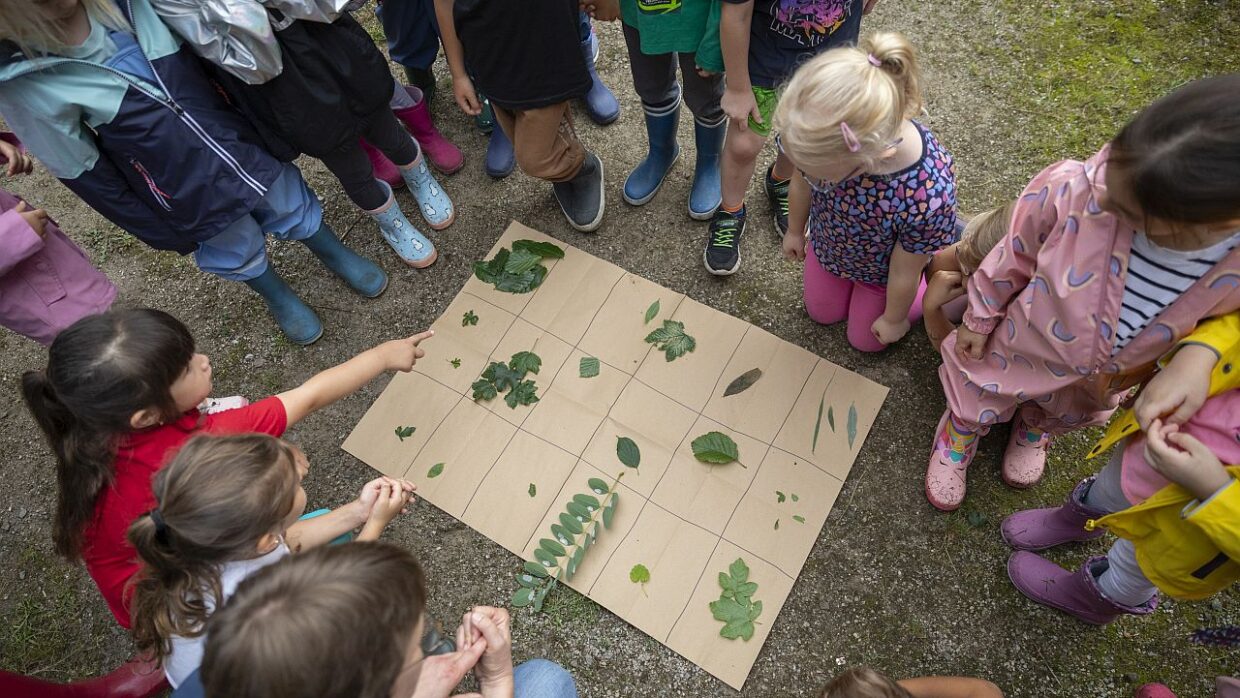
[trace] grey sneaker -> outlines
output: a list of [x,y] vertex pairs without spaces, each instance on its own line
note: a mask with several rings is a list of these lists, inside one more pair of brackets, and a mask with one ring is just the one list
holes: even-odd
[[553,183],[554,195],[571,225],[580,232],[593,232],[600,226],[604,214],[605,202],[603,167],[600,159],[593,152],[587,152],[585,160],[577,175],[570,181]]

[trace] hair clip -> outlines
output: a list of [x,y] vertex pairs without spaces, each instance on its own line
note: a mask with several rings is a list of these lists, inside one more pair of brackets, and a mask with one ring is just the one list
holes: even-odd
[[845,121],[840,123],[840,128],[844,141],[850,152],[855,153],[861,149],[861,143],[855,134]]
[[873,54],[867,54],[867,58],[870,64],[876,67],[881,67],[882,61]]

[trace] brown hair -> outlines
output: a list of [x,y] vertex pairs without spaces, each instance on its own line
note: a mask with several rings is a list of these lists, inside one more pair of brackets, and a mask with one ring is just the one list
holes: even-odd
[[134,594],[130,604],[133,637],[138,650],[161,660],[170,653],[172,636],[193,637],[202,634],[211,607],[222,595],[219,567],[226,562],[254,557],[258,541],[266,534],[276,532],[293,507],[299,483],[292,448],[275,437],[259,434],[225,436],[197,435],[186,443],[171,462],[155,476],[152,487],[157,503],[157,522],[152,511],[133,522],[127,535],[144,566],[132,582]]
[[381,542],[359,542],[336,546],[326,546],[283,560],[246,579],[221,611],[212,616],[200,675],[207,695],[214,698],[299,698],[310,694],[321,698],[386,698],[405,665],[416,628],[425,606],[426,593],[422,570],[410,552]]
[[868,667],[861,666],[852,668],[837,676],[825,686],[819,694],[819,698],[913,698],[911,693],[889,678]]
[[1017,201],[1013,200],[997,208],[980,213],[969,220],[965,227],[956,250],[956,257],[961,266],[975,271],[989,252],[1008,234]]

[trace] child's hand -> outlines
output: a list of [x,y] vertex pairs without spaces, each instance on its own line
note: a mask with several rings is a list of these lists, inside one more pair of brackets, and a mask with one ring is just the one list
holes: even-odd
[[957,330],[956,352],[961,361],[981,360],[988,336],[973,331],[962,325]]
[[807,255],[806,247],[807,241],[806,235],[790,229],[783,237],[782,248],[782,253],[784,258],[789,261],[801,261],[805,259]]
[[748,130],[748,120],[751,116],[756,123],[762,124],[763,120],[754,95],[752,89],[740,90],[727,89],[721,100],[721,105],[725,113],[735,126],[743,131]]
[[620,10],[618,0],[581,0],[579,7],[581,10],[587,12],[591,17],[600,21],[613,21],[620,18]]
[[46,237],[46,225],[49,219],[48,215],[44,209],[31,209],[29,205],[24,201],[19,201],[14,209],[37,234],[41,238]]
[[419,346],[420,342],[433,337],[435,330],[427,330],[404,339],[394,340],[382,344],[379,348],[383,355],[387,370],[406,372],[411,371],[417,360],[426,354]]
[[906,316],[895,322],[887,320],[885,316],[880,316],[873,323],[871,329],[877,340],[886,345],[892,344],[898,341],[909,331],[911,324]]
[[30,174],[33,170],[34,162],[32,158],[23,152],[21,148],[7,141],[0,140],[0,158],[7,162],[7,167],[6,174],[11,177],[20,174]]
[[1182,424],[1192,417],[1205,402],[1209,394],[1210,378],[1218,357],[1210,348],[1200,345],[1190,344],[1180,348],[1165,368],[1150,379],[1137,398],[1134,408],[1134,415],[1142,429],[1148,431],[1152,422],[1158,417],[1170,424]]
[[383,478],[363,530],[359,536],[359,540],[376,540],[387,525],[399,514],[407,511],[406,506],[412,499],[415,487],[410,481],[387,478]]
[[482,107],[471,79],[464,75],[453,75],[453,91],[455,100],[459,108],[468,115],[475,116],[481,113]]
[[[486,647],[486,643],[483,639],[470,643],[463,641],[458,631],[457,645],[458,649],[454,652],[426,657],[421,663],[413,694],[408,698],[443,698],[453,695],[453,690],[478,663]],[[480,693],[456,694],[453,698],[470,698],[481,697]]]
[[698,75],[700,77],[704,79],[708,79],[718,74],[714,71],[708,70],[700,66],[695,64],[695,71]]
[[963,274],[957,271],[939,270],[930,279],[923,300],[923,306],[941,307],[953,300],[966,294],[965,278]]
[[485,695],[492,692],[487,690],[511,684],[513,680],[513,664],[511,652],[511,627],[509,612],[503,608],[479,606],[466,613],[463,620],[462,629],[466,643],[471,643],[480,638],[486,641],[486,649],[475,669],[475,674]]
[[1200,500],[1207,499],[1224,486],[1228,485],[1232,478],[1216,456],[1203,444],[1191,435],[1179,432],[1179,425],[1165,424],[1156,417],[1146,431],[1145,459],[1152,468],[1169,480],[1182,486]]

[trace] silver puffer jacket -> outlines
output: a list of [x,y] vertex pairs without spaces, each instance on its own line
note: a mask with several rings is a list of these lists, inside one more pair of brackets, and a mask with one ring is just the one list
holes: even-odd
[[[169,27],[187,43],[197,54],[249,84],[263,84],[283,71],[280,47],[274,33],[296,19],[328,23],[335,21],[342,13],[360,9],[369,0],[150,0],[155,10]],[[274,24],[268,9],[277,11],[285,17],[282,24]]]

